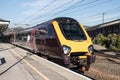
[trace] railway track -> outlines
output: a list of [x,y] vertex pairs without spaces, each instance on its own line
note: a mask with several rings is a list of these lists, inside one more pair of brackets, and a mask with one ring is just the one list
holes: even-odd
[[120,52],[114,51],[113,54],[105,54],[104,52],[95,50],[95,54],[99,56],[103,56],[104,57],[108,60],[114,62],[118,64],[120,64]]
[[96,57],[96,62],[92,64],[89,71],[84,73],[86,74],[85,75],[89,76],[97,80],[120,80],[120,66],[119,68],[120,64],[120,61],[119,54],[115,55],[106,54],[102,53],[100,53],[97,51],[95,51]]

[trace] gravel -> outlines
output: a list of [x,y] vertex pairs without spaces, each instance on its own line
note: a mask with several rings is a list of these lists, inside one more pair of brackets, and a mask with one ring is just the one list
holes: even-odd
[[[89,71],[85,72],[85,75],[87,75],[97,80],[120,80],[120,63],[116,63],[114,58],[114,61],[110,60],[106,57],[98,56],[96,56],[96,62],[92,64]],[[120,59],[116,59],[116,61],[120,60]]]

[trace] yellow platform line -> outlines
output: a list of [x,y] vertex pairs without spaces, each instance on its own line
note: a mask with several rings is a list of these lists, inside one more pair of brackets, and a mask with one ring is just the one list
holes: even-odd
[[[24,58],[23,60],[30,68],[31,66],[31,70],[32,69],[41,76],[46,80],[49,80],[47,77],[40,72],[33,66],[26,60]],[[23,57],[17,54],[16,53],[14,50],[10,49],[11,52],[16,55],[20,58],[22,59]],[[9,48],[7,45],[5,46]]]

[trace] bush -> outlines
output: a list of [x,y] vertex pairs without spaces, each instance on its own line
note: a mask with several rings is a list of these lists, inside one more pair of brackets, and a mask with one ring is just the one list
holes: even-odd
[[116,46],[119,50],[120,48],[120,35],[118,35],[116,41]]
[[103,34],[99,34],[94,38],[93,43],[101,45],[106,47],[107,48],[113,48],[111,49],[116,48],[120,49],[120,35],[113,34],[109,34],[106,38]]
[[99,44],[102,45],[106,42],[107,38],[102,35],[104,34],[98,34],[95,39],[95,41],[94,39],[95,44]]

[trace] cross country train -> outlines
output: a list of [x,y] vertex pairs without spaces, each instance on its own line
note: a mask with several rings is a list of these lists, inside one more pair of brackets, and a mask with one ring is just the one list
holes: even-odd
[[11,43],[16,44],[31,50],[38,54],[39,55],[44,55],[48,58],[46,59],[52,59],[57,60],[61,63],[62,63],[66,66],[70,68],[71,66],[75,66],[79,69],[84,72],[85,71],[89,70],[91,63],[94,63],[95,61],[94,49],[90,38],[83,26],[80,24],[75,20],[71,18],[67,17],[59,17],[54,19],[43,23],[26,29],[19,32],[15,32],[9,35],[12,37],[10,39]]

